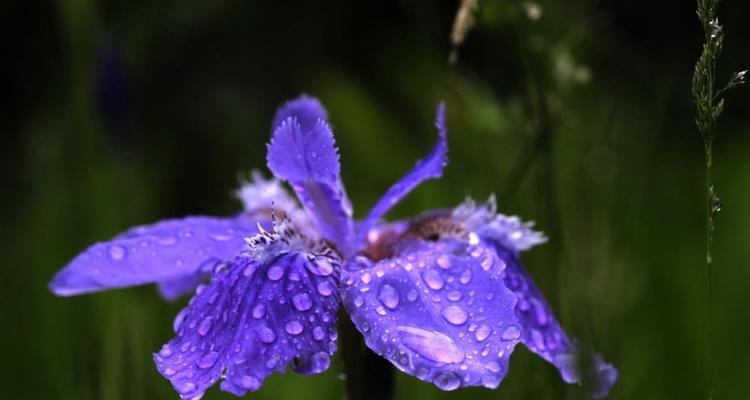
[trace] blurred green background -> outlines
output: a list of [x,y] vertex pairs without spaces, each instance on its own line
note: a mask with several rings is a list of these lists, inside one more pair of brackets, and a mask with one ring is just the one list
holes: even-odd
[[[2,242],[0,399],[169,399],[177,396],[154,368],[150,354],[171,337],[172,318],[186,301],[163,302],[151,286],[65,299],[52,297],[45,286],[54,273],[88,245],[137,224],[191,214],[229,215],[240,208],[231,195],[240,173],[263,166],[273,109],[302,91],[319,97],[328,107],[342,156],[343,176],[358,217],[434,143],[433,112],[441,98],[448,105],[450,162],[443,179],[424,184],[390,215],[405,217],[425,209],[457,205],[468,193],[481,199],[496,192],[501,210],[531,219],[551,237],[549,243],[524,255],[525,262],[569,332],[597,350],[621,371],[611,399],[705,399],[708,382],[702,143],[695,129],[689,79],[703,39],[692,0],[480,1],[477,24],[460,50],[456,66],[448,66],[450,29],[459,2],[414,0],[365,2],[139,1],[7,1],[0,17],[4,60],[0,95]],[[750,227],[750,93],[742,88],[729,95],[715,146],[715,184],[725,207],[716,225],[713,317],[716,399],[747,399],[750,392],[750,356],[745,341],[750,329],[750,270],[748,266]],[[551,366],[519,346],[512,359],[510,374],[498,390],[468,389],[445,393],[400,372],[397,379],[398,399],[578,399],[584,391],[564,384]],[[344,386],[338,361],[321,376],[275,375],[251,399],[340,399]],[[719,70],[722,79],[750,64],[750,3],[727,0],[718,12],[728,34]],[[232,398],[213,387],[205,399]]]

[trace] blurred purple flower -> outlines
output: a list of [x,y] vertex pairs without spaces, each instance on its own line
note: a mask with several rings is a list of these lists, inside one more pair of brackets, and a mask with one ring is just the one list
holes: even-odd
[[[388,223],[381,220],[388,210],[424,180],[440,177],[447,162],[445,107],[439,106],[437,116],[438,144],[386,193],[362,222],[356,224],[340,176],[339,157],[324,107],[315,99],[303,96],[284,105],[275,115],[267,162],[276,179],[266,180],[258,174],[237,192],[246,210],[228,218],[190,217],[132,229],[108,242],[93,245],[57,274],[50,285],[53,292],[63,296],[155,282],[168,299],[197,288],[194,296],[173,322],[176,336],[153,355],[159,372],[170,380],[183,399],[201,398],[206,389],[222,378],[221,389],[240,396],[260,388],[264,379],[273,372],[284,372],[291,362],[296,373],[315,374],[327,370],[336,347],[335,321],[341,301],[370,348],[403,371],[447,391],[466,386],[497,387],[508,372],[509,357],[519,342],[558,368],[564,381],[575,384],[590,378],[595,397],[605,397],[617,377],[617,370],[597,355],[586,378],[580,371],[581,351],[561,328],[552,311],[519,260],[520,252],[547,240],[528,223],[497,213],[494,198],[481,205],[469,199],[454,209],[434,210],[409,220]],[[302,208],[284,191],[279,181],[287,181],[296,193]],[[200,284],[210,276],[210,284]]]

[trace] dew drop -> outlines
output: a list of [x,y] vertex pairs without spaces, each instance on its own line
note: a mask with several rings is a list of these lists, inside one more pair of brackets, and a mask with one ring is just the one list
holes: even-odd
[[515,325],[510,325],[504,329],[501,335],[502,339],[507,341],[516,340],[520,338],[521,334],[521,332],[519,328]]
[[269,344],[274,342],[276,340],[276,336],[275,332],[266,326],[262,326],[257,332],[258,337],[261,342]]
[[239,386],[243,388],[243,389],[254,390],[258,389],[260,386],[260,381],[256,378],[252,376],[248,375],[246,375],[241,377],[239,381]]
[[330,355],[326,353],[321,351],[316,353],[311,356],[311,361],[310,372],[314,374],[322,372],[328,369],[330,365],[331,361]]
[[488,362],[485,366],[486,369],[490,371],[495,373],[499,373],[501,371],[501,367],[499,363],[498,362],[493,360],[493,361]]
[[379,301],[388,308],[392,310],[397,308],[399,304],[400,298],[397,290],[392,286],[388,284],[383,284],[380,288],[378,296]]
[[376,309],[376,313],[382,316],[384,316],[388,313],[387,312],[383,306],[377,306]]
[[494,263],[494,262],[493,258],[491,254],[489,254],[481,261],[480,266],[486,271],[487,271],[491,269]]
[[433,381],[436,386],[441,389],[445,391],[451,391],[457,389],[460,385],[460,379],[455,373],[448,371],[440,371],[433,377]]
[[417,291],[415,289],[411,289],[407,294],[407,300],[411,301],[415,301],[417,299],[418,295]]
[[196,387],[195,383],[189,382],[184,382],[180,384],[177,387],[178,392],[182,393],[183,394],[193,391]]
[[490,335],[491,331],[491,329],[486,325],[481,325],[475,332],[475,337],[477,341],[481,342],[485,340]]
[[263,318],[265,316],[266,312],[266,308],[264,304],[263,303],[259,303],[254,306],[254,307],[252,311],[252,316],[257,319]]
[[331,284],[327,281],[321,281],[317,286],[317,290],[320,295],[325,296],[329,296],[333,293],[333,289]]
[[448,293],[446,297],[451,301],[458,301],[462,298],[462,294],[458,291],[452,291]]
[[363,274],[362,274],[360,278],[361,280],[364,284],[368,284],[371,282],[372,278],[370,274],[366,272]]
[[444,280],[439,272],[431,269],[423,272],[422,277],[425,282],[427,286],[434,290],[440,290],[444,285]]
[[460,307],[456,305],[451,305],[444,308],[441,313],[444,318],[450,323],[456,325],[460,325],[466,322],[468,315],[465,310]]
[[306,293],[298,293],[293,296],[292,301],[295,308],[299,311],[304,311],[309,310],[312,306],[312,302],[309,295]]
[[212,351],[200,358],[197,362],[198,367],[205,369],[210,368],[214,365],[215,365],[216,361],[218,360],[219,354],[218,352]]
[[206,317],[206,318],[202,320],[199,326],[197,332],[198,330],[199,335],[204,336],[210,331],[212,324],[211,317]]
[[255,264],[253,263],[251,264],[249,264],[243,271],[243,275],[248,278],[251,277],[257,268]]
[[270,280],[275,281],[276,281],[282,278],[284,274],[284,269],[277,265],[273,265],[275,266],[270,267],[267,272],[267,276]]
[[452,266],[450,259],[447,255],[442,255],[437,258],[436,262],[439,267],[443,269],[450,269]]
[[117,245],[112,245],[109,249],[109,254],[112,260],[117,261],[124,259],[126,255],[126,251],[124,247]]
[[408,326],[399,326],[396,328],[404,345],[421,356],[429,360],[442,363],[457,363],[463,361],[465,357],[464,353],[458,345],[449,337],[439,332]]
[[461,275],[459,278],[459,281],[463,284],[467,284],[471,281],[472,275],[472,274],[470,269],[466,269]]
[[172,356],[173,352],[173,350],[168,346],[170,345],[164,345],[162,349],[159,351],[159,355],[160,355],[165,358],[168,358]]
[[221,242],[227,241],[233,238],[234,237],[231,233],[227,232],[225,233],[214,233],[209,235],[213,240]]
[[360,296],[359,296],[354,299],[354,303],[356,307],[361,307],[364,303],[364,299]]
[[319,341],[324,339],[325,335],[325,331],[322,327],[318,326],[316,326],[313,330],[312,334],[314,339]]
[[284,328],[287,333],[291,335],[297,335],[303,332],[304,328],[302,324],[298,321],[294,320],[287,322]]

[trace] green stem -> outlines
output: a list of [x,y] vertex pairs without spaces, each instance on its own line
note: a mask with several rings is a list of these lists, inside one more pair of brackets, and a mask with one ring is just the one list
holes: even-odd
[[713,359],[713,333],[712,322],[713,318],[712,305],[712,262],[713,264],[712,256],[714,221],[714,207],[715,197],[714,190],[711,178],[712,162],[712,139],[705,140],[705,146],[706,186],[705,184],[706,196],[706,275],[708,334],[707,365],[708,363],[708,399],[712,400],[714,392],[713,378],[714,374]]

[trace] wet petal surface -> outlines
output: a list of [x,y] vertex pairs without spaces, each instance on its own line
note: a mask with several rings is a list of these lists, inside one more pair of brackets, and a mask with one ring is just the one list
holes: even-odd
[[357,328],[362,332],[370,348],[390,361],[398,368],[422,380],[431,382],[443,390],[452,390],[464,386],[481,386],[496,388],[507,373],[510,354],[520,339],[521,328],[514,312],[516,297],[504,284],[505,263],[495,255],[494,251],[481,243],[471,244],[456,240],[444,240],[439,242],[416,241],[403,247],[397,257],[380,261],[369,268],[345,268],[342,278],[343,286],[343,302]]
[[68,296],[114,288],[164,281],[163,292],[171,298],[194,288],[189,286],[190,282],[199,282],[217,262],[231,259],[245,247],[244,237],[256,233],[258,220],[244,213],[231,218],[194,217],[167,220],[150,225],[135,227],[107,242],[94,244],[76,257],[54,277],[50,284],[51,290],[57,295]]
[[297,361],[294,368],[297,373],[316,374],[326,370],[336,349],[335,323],[338,306],[338,298],[335,292],[320,295],[320,287],[327,285],[335,286],[336,268],[327,268],[337,260],[311,254],[288,252],[270,256],[263,261],[246,257],[239,257],[233,262],[219,267],[209,285],[200,287],[188,306],[175,319],[176,336],[153,356],[158,369],[171,382],[182,398],[191,399],[201,395],[222,377],[221,389],[241,396],[250,390],[258,390],[266,377],[274,372],[284,372],[290,363]]

